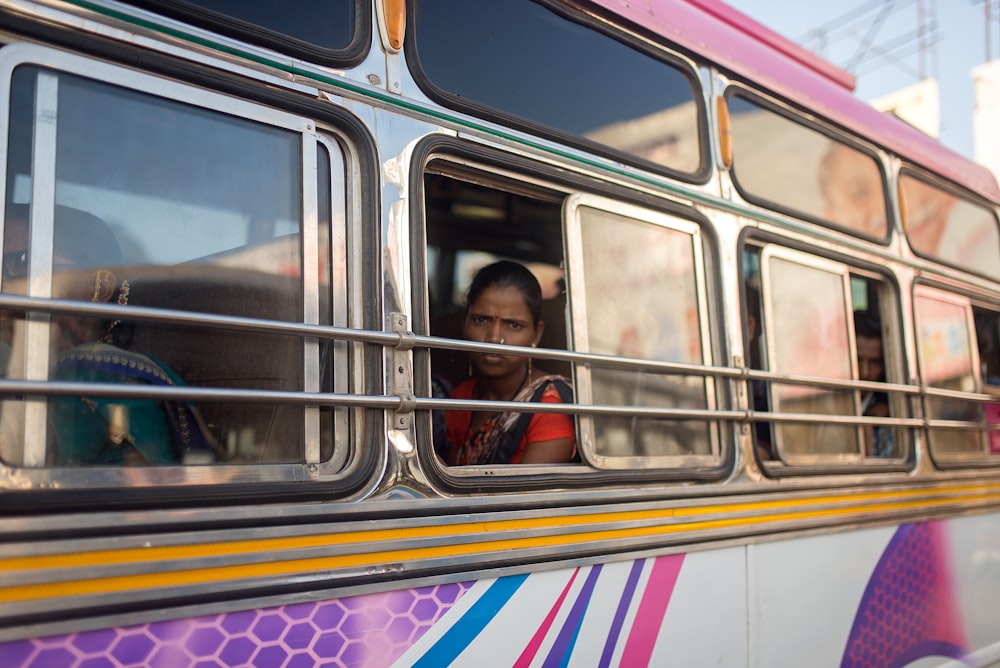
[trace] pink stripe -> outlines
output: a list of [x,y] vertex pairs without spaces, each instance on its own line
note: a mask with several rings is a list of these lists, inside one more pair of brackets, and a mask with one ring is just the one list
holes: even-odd
[[683,554],[656,557],[623,652],[620,665],[627,666],[648,666],[671,595],[684,559]]
[[566,597],[580,569],[575,569],[570,579],[557,600],[516,662],[513,668],[527,668],[531,663],[537,654],[542,642],[550,629],[558,612]]

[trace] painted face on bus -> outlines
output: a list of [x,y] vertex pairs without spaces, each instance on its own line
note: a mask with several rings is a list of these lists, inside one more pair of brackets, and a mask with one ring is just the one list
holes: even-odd
[[819,169],[820,187],[826,201],[823,216],[834,223],[872,237],[881,238],[887,234],[884,192],[878,168],[871,158],[857,151],[835,143],[824,157]]
[[862,336],[858,336],[856,340],[858,364],[859,379],[864,381],[879,382],[884,381],[884,365],[883,348],[881,339]]
[[[469,305],[464,324],[464,336],[471,341],[521,346],[536,346],[540,340],[544,329],[544,323],[534,317],[524,294],[516,287],[509,285],[495,285],[483,289],[473,303]],[[480,374],[488,378],[498,378],[524,372],[527,362],[526,357],[489,353],[470,353],[470,361]]]

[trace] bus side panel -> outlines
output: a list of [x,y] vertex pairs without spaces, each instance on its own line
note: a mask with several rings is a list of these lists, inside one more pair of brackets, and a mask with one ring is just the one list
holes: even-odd
[[677,662],[699,665],[744,666],[746,646],[745,547],[610,563],[312,602],[26,640],[0,644],[6,667],[77,666],[107,656],[122,665],[190,665],[204,659],[227,665],[283,665],[285,661],[351,666],[441,666],[457,661],[459,665],[548,665],[553,661],[571,666],[608,665],[662,665]]
[[750,609],[752,634],[750,650],[751,666],[794,665],[832,666],[907,665],[918,661],[930,666],[963,659],[976,666],[996,658],[1000,625],[995,613],[1000,587],[1000,559],[996,547],[1000,532],[995,526],[996,516],[979,516],[749,546]]
[[771,542],[748,547],[749,599],[751,636],[748,665],[753,668],[780,665],[836,666],[840,663],[857,609],[872,571],[896,528],[882,529]]
[[[748,641],[746,561],[747,547],[691,553],[685,556],[684,568],[674,590],[651,661],[650,666],[746,666]],[[622,661],[621,666],[630,665]]]
[[693,552],[385,592],[11,642],[0,645],[4,666],[80,666],[107,656],[122,665],[189,665],[205,659],[227,665],[281,665],[286,661],[350,666],[547,665],[554,662],[569,666],[663,665],[776,666],[937,665],[957,660],[980,666],[998,659],[1000,620],[995,613],[1000,594],[1000,531],[994,514]]
[[663,556],[627,562],[619,562],[480,582],[395,665],[404,666],[471,665],[528,666],[554,665],[581,666],[703,665],[745,666],[746,638],[744,548]]
[[970,664],[977,665],[1000,661],[1000,526],[996,515],[980,515],[951,520],[946,524],[950,541],[950,556],[957,594],[968,645],[972,653]]

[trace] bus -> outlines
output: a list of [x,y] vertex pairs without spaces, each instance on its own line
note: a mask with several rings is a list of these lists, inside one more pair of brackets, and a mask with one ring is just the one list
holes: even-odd
[[[996,665],[1000,660],[1000,190],[992,173],[852,95],[853,77],[716,0],[332,0],[265,4],[212,0],[0,0],[0,198],[4,202],[0,318],[0,651],[3,666],[845,666]],[[458,413],[569,416],[577,455],[561,463],[455,465],[443,428]],[[502,259],[527,267],[540,285],[538,347],[469,339],[465,299],[477,271]],[[472,374],[470,355],[513,356],[566,379],[572,395],[550,403],[453,396]]]

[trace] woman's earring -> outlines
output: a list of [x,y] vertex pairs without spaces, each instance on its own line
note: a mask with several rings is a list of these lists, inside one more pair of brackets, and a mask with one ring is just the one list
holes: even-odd
[[[527,364],[528,370],[528,379],[530,380],[532,373],[532,359],[530,356],[528,359],[528,366]],[[536,343],[533,342],[531,345],[532,349],[536,347]]]
[[92,297],[92,302],[96,303],[99,302],[100,297],[102,289],[103,277],[102,272],[98,272],[95,274],[94,289]]

